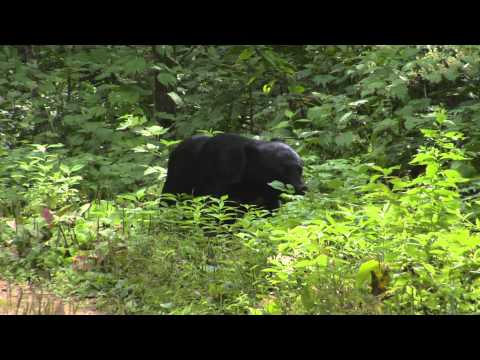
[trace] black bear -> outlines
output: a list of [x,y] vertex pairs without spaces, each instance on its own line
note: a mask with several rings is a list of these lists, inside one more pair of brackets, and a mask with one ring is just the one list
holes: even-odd
[[208,195],[218,197],[225,195],[229,195],[229,200],[244,204],[259,205],[270,210],[280,207],[279,192],[267,184],[275,180],[294,186],[296,194],[304,194],[306,187],[302,179],[303,162],[295,151],[283,142],[277,140],[267,141],[260,141],[233,134],[221,134],[213,137],[197,136],[184,140],[172,151],[168,163],[167,177],[162,193],[180,194],[184,193],[196,196]]

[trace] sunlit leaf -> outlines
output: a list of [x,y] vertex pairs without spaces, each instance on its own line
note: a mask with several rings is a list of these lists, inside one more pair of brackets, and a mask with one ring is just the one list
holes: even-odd
[[361,264],[356,276],[356,286],[358,287],[362,287],[363,285],[371,280],[371,272],[373,271],[379,273],[381,273],[381,269],[379,261],[375,260],[370,260]]

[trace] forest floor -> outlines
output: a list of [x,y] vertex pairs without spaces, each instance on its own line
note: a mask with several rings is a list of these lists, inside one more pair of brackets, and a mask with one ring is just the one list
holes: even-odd
[[41,289],[36,289],[26,285],[20,285],[12,284],[6,281],[0,280],[0,315],[104,315],[96,309],[94,302],[84,303],[80,303],[63,300],[56,296]]

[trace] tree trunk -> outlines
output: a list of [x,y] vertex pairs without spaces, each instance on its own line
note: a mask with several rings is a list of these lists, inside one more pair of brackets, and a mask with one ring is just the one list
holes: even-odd
[[[153,70],[153,93],[154,113],[154,117],[159,123],[163,127],[170,127],[172,123],[171,119],[167,119],[156,113],[161,113],[176,114],[176,104],[168,94],[170,89],[158,81],[157,76],[160,72],[157,70]],[[161,56],[156,50],[154,45],[152,45],[152,55],[154,62],[163,63],[169,66],[174,65],[172,61],[165,56]]]

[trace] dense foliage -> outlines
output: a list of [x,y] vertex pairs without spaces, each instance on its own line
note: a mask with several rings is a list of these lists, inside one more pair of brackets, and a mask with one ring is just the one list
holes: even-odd
[[[480,160],[479,46],[99,46],[74,45],[68,46],[0,46],[0,147],[0,277],[17,282],[40,283],[63,297],[83,298],[94,297],[107,312],[135,314],[465,314],[480,312],[480,230],[478,199]],[[283,138],[303,156],[309,192],[304,196],[284,195],[285,204],[272,216],[254,207],[239,215],[226,199],[201,198],[183,199],[176,206],[164,207],[161,194],[169,150],[182,139],[197,133],[214,134],[220,132],[233,132],[264,139]]]

